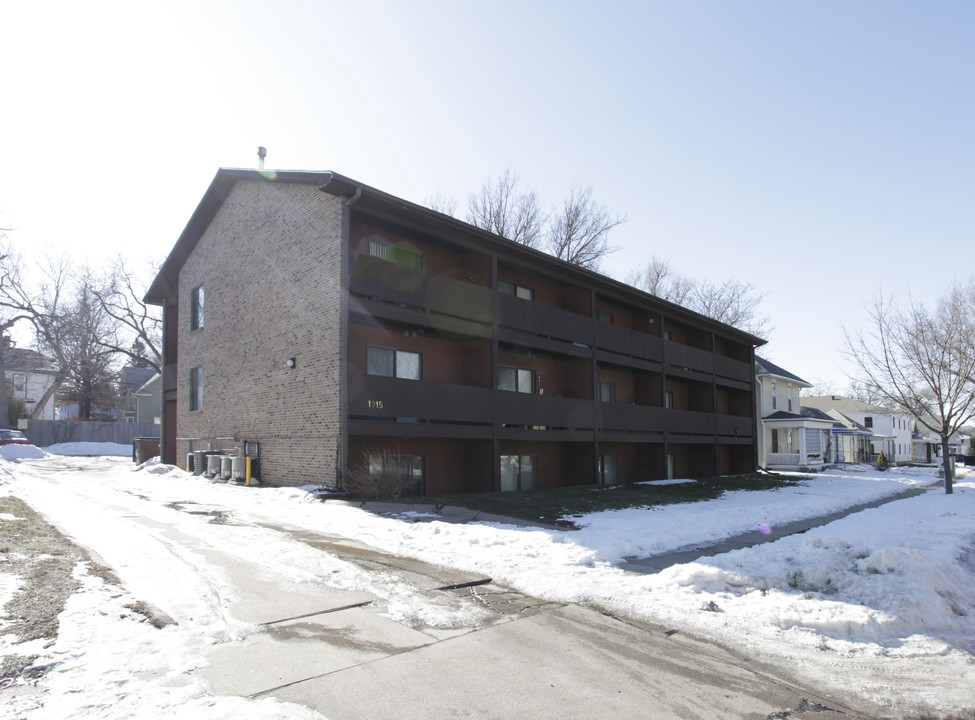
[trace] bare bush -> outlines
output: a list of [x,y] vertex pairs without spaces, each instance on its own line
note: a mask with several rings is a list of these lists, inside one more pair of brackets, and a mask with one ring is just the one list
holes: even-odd
[[384,500],[394,500],[413,494],[414,486],[415,456],[400,454],[397,447],[384,447],[373,451],[363,451],[360,464],[351,467],[346,479],[346,487],[351,495],[365,499]]

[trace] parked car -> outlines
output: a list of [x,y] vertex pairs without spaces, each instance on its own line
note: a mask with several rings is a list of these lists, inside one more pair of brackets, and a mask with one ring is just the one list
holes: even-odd
[[11,444],[30,444],[30,442],[22,432],[16,430],[0,429],[0,446]]

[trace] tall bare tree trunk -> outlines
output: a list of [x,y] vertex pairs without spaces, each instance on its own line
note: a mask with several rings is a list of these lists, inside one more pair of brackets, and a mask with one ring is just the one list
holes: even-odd
[[942,434],[941,439],[941,443],[943,458],[945,489],[946,494],[953,494],[953,465],[951,456],[949,455],[948,436]]

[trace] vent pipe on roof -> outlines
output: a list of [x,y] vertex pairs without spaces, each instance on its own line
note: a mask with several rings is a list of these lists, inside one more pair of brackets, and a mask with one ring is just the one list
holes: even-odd
[[266,148],[259,146],[257,152],[259,160],[259,164],[258,169],[262,171],[264,170],[264,160],[266,156],[267,152]]

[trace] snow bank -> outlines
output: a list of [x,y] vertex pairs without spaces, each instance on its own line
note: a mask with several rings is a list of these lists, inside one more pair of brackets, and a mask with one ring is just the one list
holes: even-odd
[[94,457],[109,456],[131,457],[133,453],[133,445],[104,442],[73,442],[50,445],[43,448],[50,454],[66,456],[90,456]]
[[11,444],[0,446],[0,457],[6,460],[31,459],[43,458],[48,456],[48,452],[29,444]]

